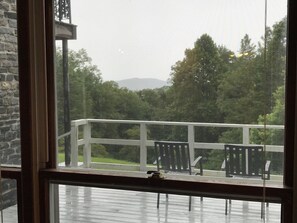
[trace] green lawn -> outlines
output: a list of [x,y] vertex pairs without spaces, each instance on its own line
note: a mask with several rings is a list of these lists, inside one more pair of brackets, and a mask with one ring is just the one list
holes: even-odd
[[[138,164],[136,163],[123,160],[121,160],[110,158],[96,157],[92,157],[92,162],[97,162],[108,163],[125,164]],[[64,153],[59,153],[58,155],[58,159],[59,163],[64,162],[65,160]],[[83,156],[81,155],[78,156],[78,161],[81,162],[83,162]]]

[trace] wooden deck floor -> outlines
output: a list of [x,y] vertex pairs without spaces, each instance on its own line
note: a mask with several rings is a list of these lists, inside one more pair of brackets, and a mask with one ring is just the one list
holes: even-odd
[[[281,206],[278,204],[271,204],[265,208],[266,212],[265,222],[260,216],[260,202],[255,202],[237,201],[233,200],[229,214],[225,215],[225,199],[204,198],[201,202],[199,197],[193,197],[192,202],[192,211],[188,212],[188,196],[170,195],[167,203],[165,195],[161,194],[160,208],[156,209],[157,194],[153,193],[107,189],[59,185],[59,193],[60,223],[144,223],[191,223],[195,222],[204,223],[253,223],[260,222],[271,223],[280,222],[280,210]],[[3,215],[4,223],[17,223],[17,207],[15,206],[3,210]]]
[[60,199],[59,203],[60,213],[60,222],[63,223],[96,223],[100,222],[109,223],[158,223],[162,222],[171,223],[184,223],[193,222],[210,223],[214,222],[225,223],[237,223],[244,222],[249,223],[258,222],[280,222],[280,210],[281,206],[278,204],[270,204],[266,209],[266,216],[265,221],[260,217],[260,203],[256,202],[232,201],[231,211],[226,217],[225,212],[225,199],[204,198],[201,202],[199,197],[194,197],[192,201],[192,211],[188,212],[188,196],[173,195],[169,195],[169,199],[167,203],[165,195],[161,195],[160,209],[156,209],[156,204],[157,194],[153,193],[95,188],[59,185],[59,191]]

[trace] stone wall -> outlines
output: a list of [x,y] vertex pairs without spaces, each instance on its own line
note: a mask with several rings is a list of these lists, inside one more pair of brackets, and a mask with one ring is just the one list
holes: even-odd
[[[1,164],[8,164],[21,165],[20,150],[20,130],[19,107],[19,94],[18,71],[17,40],[17,27],[16,0],[0,0],[0,160]],[[1,187],[3,196],[0,200],[0,207],[4,208],[12,205],[16,203],[16,182],[13,180],[8,180],[6,179],[2,181]]]

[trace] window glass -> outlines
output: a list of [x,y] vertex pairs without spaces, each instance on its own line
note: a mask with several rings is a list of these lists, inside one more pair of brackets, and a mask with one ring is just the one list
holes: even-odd
[[[17,21],[16,0],[0,1],[0,166],[21,166],[20,134],[20,123],[19,100],[19,81],[18,62]],[[17,197],[17,185],[16,180],[8,179],[4,179],[0,177],[0,222],[18,222]]]
[[[287,4],[285,0],[271,1],[252,0],[247,2],[240,0],[195,1],[99,0],[88,1],[72,0],[70,13],[70,5],[59,5],[56,0],[56,56],[58,132],[58,161],[60,167],[80,167],[84,168],[134,171],[161,170],[166,173],[165,162],[176,162],[167,165],[172,172],[179,172],[183,167],[178,166],[182,161],[188,175],[198,173],[197,179],[205,180],[214,179],[225,182],[250,184],[258,183],[263,184],[263,179],[267,180],[266,184],[282,185],[283,172],[284,97],[286,50],[286,14]],[[181,151],[171,149],[168,153],[172,158],[163,160],[165,153],[155,148],[155,141],[187,143],[184,156]],[[188,168],[195,161],[193,167]],[[66,10],[58,10],[62,7]]]
[[1,179],[0,198],[0,205],[1,209],[0,214],[0,222],[3,223],[3,222],[8,223],[17,223],[18,221],[18,217],[17,196],[17,184],[16,180],[6,179]]
[[0,102],[0,161],[1,165],[21,165],[20,136],[20,126],[19,103],[19,84],[17,44],[17,23],[16,4],[16,0],[12,0],[10,1],[1,1],[0,4],[0,58],[0,93],[1,97]]
[[[157,206],[158,194],[154,193],[134,191],[127,191],[111,189],[97,188],[76,186],[58,185],[59,191],[59,198],[58,207],[59,213],[56,213],[60,222],[140,222],[144,223],[159,222],[262,222],[261,215],[261,202],[235,200],[227,201],[227,213],[226,210],[226,200],[204,197],[201,201],[201,197],[191,197],[191,205],[189,204],[190,196],[175,195],[169,194],[166,198],[166,194],[160,194],[159,209]],[[268,205],[263,203],[263,216],[265,216],[267,222],[280,222],[280,204],[270,203]],[[188,210],[191,206],[191,211]]]

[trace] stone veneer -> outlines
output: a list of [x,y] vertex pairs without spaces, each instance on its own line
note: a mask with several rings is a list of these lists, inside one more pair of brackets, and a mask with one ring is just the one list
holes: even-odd
[[[16,0],[0,0],[0,160],[1,164],[8,164],[19,165],[21,164],[20,147],[20,133],[19,98],[18,67],[17,40],[17,27]],[[3,195],[0,199],[0,208],[5,208],[16,203],[16,184],[15,180],[11,180],[3,179],[0,189]]]

